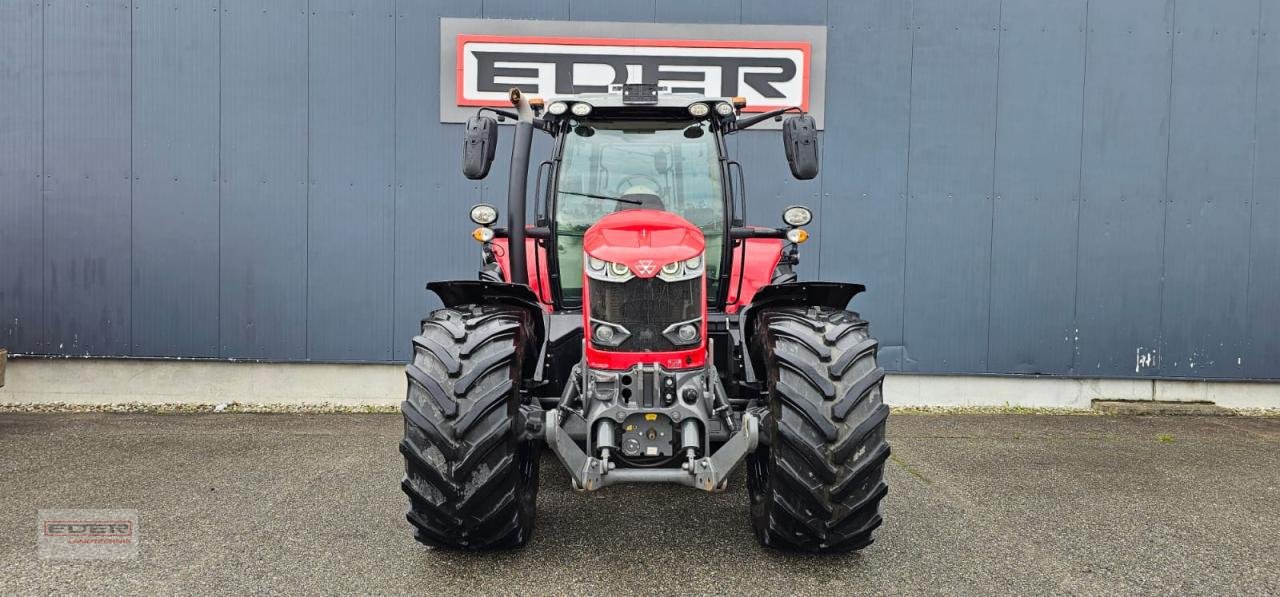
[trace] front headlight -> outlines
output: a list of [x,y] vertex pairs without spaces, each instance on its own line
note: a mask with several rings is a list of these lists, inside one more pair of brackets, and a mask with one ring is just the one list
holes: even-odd
[[812,220],[812,213],[807,207],[801,206],[793,206],[786,208],[783,214],[783,220],[788,226],[797,227],[808,225]]
[[[584,253],[585,272],[588,277],[600,280],[614,282],[620,282],[632,279],[635,275],[627,264],[606,261]],[[659,267],[656,277],[668,282],[682,281],[698,277],[703,274],[705,263],[704,257],[700,255],[687,259],[667,263]]]
[[485,226],[489,226],[496,222],[498,215],[496,208],[490,205],[481,203],[474,206],[470,209],[469,216],[472,221],[478,225]]
[[664,265],[658,273],[658,277],[663,280],[669,282],[681,281],[691,279],[702,275],[704,262],[702,256],[697,256],[689,259],[673,262]]
[[616,335],[616,331],[610,326],[597,324],[594,334],[595,341],[606,344],[612,343]]
[[584,270],[587,277],[599,280],[613,282],[620,282],[630,280],[634,275],[626,264],[611,262],[584,253],[583,261],[585,265]]
[[685,324],[677,328],[677,336],[681,341],[690,342],[697,338],[697,328],[691,324]]
[[630,332],[625,328],[619,325],[602,321],[591,319],[591,331],[590,338],[593,345],[608,347],[617,347],[631,336]]
[[674,323],[665,328],[662,333],[673,344],[679,346],[686,346],[696,344],[700,341],[699,327],[701,323],[701,318],[687,321]]

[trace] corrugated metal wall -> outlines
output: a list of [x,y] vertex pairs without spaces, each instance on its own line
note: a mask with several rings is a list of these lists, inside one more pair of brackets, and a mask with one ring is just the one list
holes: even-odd
[[458,1],[375,0],[0,0],[0,344],[20,353],[380,361],[405,360],[418,318],[433,305],[422,284],[429,279],[473,276],[477,258],[464,213],[475,200],[503,201],[505,148],[490,179],[476,185],[459,175],[459,126],[438,123],[438,20],[441,16],[626,21],[807,24],[829,25],[824,173],[812,182],[789,179],[775,132],[743,133],[731,145],[747,166],[753,221],[773,224],[784,204],[807,203],[818,213],[817,242],[806,246],[804,276],[865,282],[870,290],[855,302],[879,335],[886,367],[907,371],[1280,379],[1280,0],[973,0],[796,0]]

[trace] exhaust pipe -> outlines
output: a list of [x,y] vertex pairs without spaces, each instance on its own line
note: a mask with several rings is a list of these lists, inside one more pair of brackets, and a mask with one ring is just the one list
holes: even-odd
[[518,116],[515,125],[515,135],[512,149],[508,195],[508,249],[511,283],[528,285],[528,275],[525,240],[527,179],[533,129],[533,110],[518,88],[512,88],[509,92],[511,103],[516,109]]

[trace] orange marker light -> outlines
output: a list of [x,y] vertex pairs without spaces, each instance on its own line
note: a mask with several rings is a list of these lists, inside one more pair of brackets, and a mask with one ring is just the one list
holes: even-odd
[[805,230],[801,228],[794,228],[786,232],[786,236],[789,241],[796,244],[801,244],[807,241],[809,237],[809,233]]
[[747,104],[746,98],[742,96],[736,96],[731,99],[731,101],[735,108],[740,109],[738,110],[745,108]]
[[485,227],[479,227],[474,230],[472,235],[475,240],[481,242],[488,242],[494,238],[494,233],[492,229]]

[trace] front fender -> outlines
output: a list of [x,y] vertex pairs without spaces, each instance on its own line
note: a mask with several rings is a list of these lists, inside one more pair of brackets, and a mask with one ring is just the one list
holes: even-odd
[[483,280],[450,280],[430,282],[426,288],[436,294],[447,307],[455,307],[459,305],[495,302],[534,309],[541,313],[541,308],[536,296],[527,285]]
[[758,355],[753,354],[756,331],[756,315],[763,309],[771,307],[792,306],[821,306],[836,309],[846,309],[852,298],[866,289],[862,284],[838,282],[807,281],[768,285],[761,288],[755,293],[750,304],[741,311],[739,323],[743,333],[742,347],[746,364],[747,382],[754,382],[754,372],[761,370]]
[[545,338],[546,323],[543,309],[537,297],[527,285],[481,280],[451,280],[431,282],[427,284],[427,288],[438,296],[446,307],[453,308],[465,305],[482,304],[500,304],[519,308],[527,311],[534,325],[536,337],[531,339],[535,350],[541,347]]

